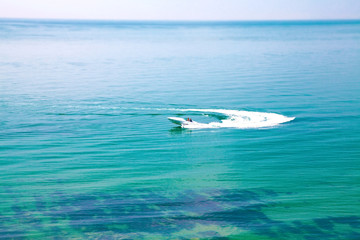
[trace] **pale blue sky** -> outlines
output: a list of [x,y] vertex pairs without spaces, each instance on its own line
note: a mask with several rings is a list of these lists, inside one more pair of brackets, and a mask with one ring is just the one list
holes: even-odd
[[123,20],[281,20],[286,19],[290,20],[307,19],[360,19],[360,0],[0,0],[0,18],[31,18],[64,19],[100,19]]

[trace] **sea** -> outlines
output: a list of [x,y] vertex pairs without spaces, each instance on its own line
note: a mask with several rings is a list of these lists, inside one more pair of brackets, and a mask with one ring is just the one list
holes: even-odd
[[[268,240],[360,240],[360,21],[234,21],[226,22],[46,20],[0,19],[0,239],[223,239]],[[169,121],[168,117],[192,119],[181,126]]]

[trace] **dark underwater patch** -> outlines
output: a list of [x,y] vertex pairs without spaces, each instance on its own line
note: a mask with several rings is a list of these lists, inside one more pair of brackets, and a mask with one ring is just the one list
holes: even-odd
[[[232,235],[224,236],[213,229],[206,229],[206,226],[232,227],[236,229],[247,231],[259,236],[276,239],[289,239],[295,236],[299,239],[357,239],[359,235],[360,220],[359,216],[332,217],[313,219],[311,223],[302,221],[284,222],[271,219],[263,210],[271,205],[278,204],[272,200],[278,195],[275,191],[261,189],[241,190],[229,190],[216,189],[201,192],[186,191],[171,197],[148,191],[130,191],[110,194],[97,192],[86,194],[69,195],[61,192],[55,192],[49,197],[33,196],[31,204],[27,205],[14,201],[11,215],[0,215],[0,231],[2,238],[25,238],[34,236],[33,231],[42,233],[41,237],[51,237],[55,238],[70,237],[74,234],[84,239],[94,235],[98,238],[108,238],[115,235],[119,238],[136,238],[141,239],[147,236],[172,236],[172,234],[178,234],[185,230],[191,233],[191,236],[209,239],[228,239]],[[338,226],[345,226],[347,230],[338,230]],[[203,231],[195,228],[199,226],[205,226]]]

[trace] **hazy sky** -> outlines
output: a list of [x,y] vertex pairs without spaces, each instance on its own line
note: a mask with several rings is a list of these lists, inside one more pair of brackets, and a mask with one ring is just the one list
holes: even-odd
[[291,20],[298,19],[360,19],[360,0],[0,0],[0,18],[23,18],[88,19],[137,20],[276,20],[287,19]]

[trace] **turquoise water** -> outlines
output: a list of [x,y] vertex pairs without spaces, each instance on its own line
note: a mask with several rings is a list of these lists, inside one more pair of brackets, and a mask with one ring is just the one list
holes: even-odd
[[[240,239],[360,239],[360,21],[318,22],[118,22],[0,20],[0,238],[33,239]],[[191,118],[206,128],[180,128],[168,121],[167,117]],[[274,120],[272,113],[285,118],[296,118],[283,121]]]

